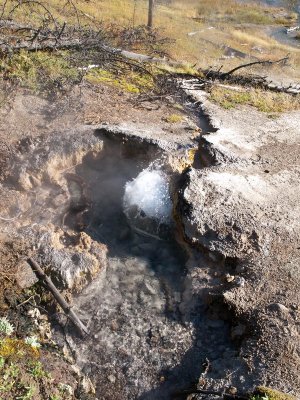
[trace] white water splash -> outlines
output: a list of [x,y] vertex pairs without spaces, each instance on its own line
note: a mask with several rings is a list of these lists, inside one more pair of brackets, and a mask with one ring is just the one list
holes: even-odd
[[160,170],[152,170],[148,168],[144,170],[132,181],[127,183],[125,187],[124,202],[124,206],[125,212],[136,206],[141,211],[143,211],[146,216],[157,220],[161,223],[168,223],[171,217],[172,207],[169,191],[169,183],[168,176]]

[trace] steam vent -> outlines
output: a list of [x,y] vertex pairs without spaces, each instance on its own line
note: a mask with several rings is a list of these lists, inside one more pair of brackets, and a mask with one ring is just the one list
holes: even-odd
[[295,400],[300,398],[300,189],[300,0],[67,0],[63,2],[51,0],[0,0],[0,400]]

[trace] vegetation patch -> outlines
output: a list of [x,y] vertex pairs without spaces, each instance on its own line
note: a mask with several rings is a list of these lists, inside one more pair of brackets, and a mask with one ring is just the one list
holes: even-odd
[[298,16],[294,13],[286,13],[284,17],[275,9],[265,7],[256,3],[249,4],[245,3],[242,4],[234,0],[225,0],[221,1],[217,0],[203,0],[198,7],[198,12],[199,18],[208,21],[225,21],[238,24],[247,23],[255,24],[270,25],[276,23],[290,25]]
[[30,89],[34,91],[58,89],[67,88],[69,84],[79,82],[80,78],[80,71],[76,68],[72,67],[70,60],[69,53],[65,51],[59,51],[54,53],[50,53],[41,51],[33,52],[23,50],[18,53],[4,57],[0,62],[0,74],[2,75],[2,79],[10,80]]
[[173,124],[180,123],[178,122],[182,122],[183,118],[183,116],[181,115],[176,114],[172,114],[166,117],[166,122]]
[[42,399],[57,400],[69,400],[73,399],[73,388],[66,383],[56,381],[45,368],[41,360],[43,354],[40,349],[40,345],[36,337],[18,338],[13,335],[13,327],[6,318],[1,318],[0,347],[0,400],[38,400]]
[[154,82],[153,78],[150,74],[144,73],[140,73],[132,70],[124,71],[120,74],[117,67],[112,70],[110,70],[99,68],[92,69],[87,75],[86,78],[89,82],[96,84],[102,83],[110,85],[122,90],[126,92],[138,94],[144,92],[151,90],[154,86]]
[[260,386],[256,388],[255,393],[251,400],[296,400],[296,397],[292,395],[287,394],[267,387]]
[[243,90],[242,88],[239,90],[216,86],[211,89],[211,100],[226,109],[236,108],[239,105],[247,105],[252,106],[263,112],[270,113],[280,113],[300,109],[300,100],[299,96],[295,96],[284,93],[279,93],[251,88]]

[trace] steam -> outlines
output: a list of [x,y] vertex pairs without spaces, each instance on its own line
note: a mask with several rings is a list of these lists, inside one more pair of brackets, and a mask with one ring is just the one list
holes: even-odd
[[160,170],[148,168],[140,173],[134,180],[126,183],[124,198],[124,211],[129,214],[132,209],[136,209],[139,216],[143,216],[155,219],[160,223],[168,223],[171,217],[172,205],[169,192],[169,180],[167,175]]

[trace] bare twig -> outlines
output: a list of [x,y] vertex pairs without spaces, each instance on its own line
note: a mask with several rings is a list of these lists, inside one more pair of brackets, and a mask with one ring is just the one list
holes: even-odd
[[19,307],[20,307],[27,303],[29,303],[31,299],[35,297],[35,295],[33,295],[31,296],[27,299],[21,303],[16,306]]
[[52,294],[65,313],[70,319],[78,329],[81,335],[84,336],[89,333],[87,328],[81,321],[76,314],[72,309],[52,282],[51,278],[47,276],[37,262],[31,258],[28,258],[27,261],[37,276],[45,285]]

